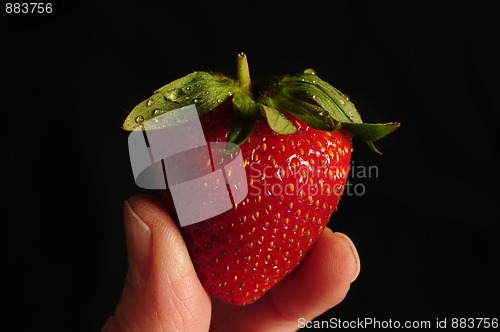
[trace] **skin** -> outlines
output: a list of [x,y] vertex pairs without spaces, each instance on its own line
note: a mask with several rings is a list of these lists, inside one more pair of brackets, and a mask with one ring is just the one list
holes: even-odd
[[102,329],[103,332],[123,331],[127,332],[154,331],[296,331],[299,317],[311,320],[341,302],[345,297],[352,283],[358,276],[360,269],[359,256],[352,241],[343,233],[334,233],[327,228],[298,268],[278,284],[254,304],[242,307],[236,307],[211,298],[206,292],[199,281],[190,259],[187,249],[177,226],[158,199],[151,196],[140,195],[131,197],[124,203],[124,217],[129,263],[129,268],[123,292],[114,315],[108,319]]

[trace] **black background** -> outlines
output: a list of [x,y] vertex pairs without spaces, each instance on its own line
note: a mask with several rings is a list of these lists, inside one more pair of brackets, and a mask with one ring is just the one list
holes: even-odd
[[243,50],[248,56],[253,79],[314,68],[319,76],[349,95],[366,122],[401,121],[401,129],[377,144],[385,155],[376,155],[358,140],[354,142],[353,164],[359,167],[376,166],[378,177],[350,179],[364,187],[364,195],[345,196],[328,226],[349,235],[357,245],[362,263],[361,273],[344,302],[320,317],[346,320],[358,318],[434,320],[446,317],[499,317],[499,214],[494,140],[499,140],[496,127],[500,102],[500,37],[494,8],[471,1],[456,1],[445,8],[420,2],[413,4],[340,1],[235,2],[223,5],[207,1],[144,2],[129,0],[120,4],[55,1],[53,14],[5,14],[2,7],[1,31],[2,115],[2,203],[2,323],[5,327],[14,322],[18,331],[42,327],[65,331],[96,331],[112,313],[120,295],[127,266],[121,206],[129,195],[141,192],[132,178],[127,145],[128,134],[119,127],[131,108],[151,94],[154,89],[195,70],[213,70],[234,76],[236,54]]

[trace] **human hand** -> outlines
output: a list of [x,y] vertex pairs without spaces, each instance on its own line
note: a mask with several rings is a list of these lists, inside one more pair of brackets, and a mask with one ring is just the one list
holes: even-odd
[[360,268],[359,256],[351,240],[345,234],[335,233],[326,228],[306,257],[296,269],[255,303],[242,307],[233,306],[210,297],[201,285],[193,266],[179,229],[159,200],[152,196],[132,196],[124,205],[124,218],[129,264],[129,268],[123,292],[114,315],[108,319],[103,328],[103,332],[125,331],[130,332],[145,331],[293,331],[297,329],[299,317],[310,320],[341,302],[348,292],[350,285],[358,276]]

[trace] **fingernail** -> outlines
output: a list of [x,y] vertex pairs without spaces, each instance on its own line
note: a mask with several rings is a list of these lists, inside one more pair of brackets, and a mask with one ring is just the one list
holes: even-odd
[[335,232],[334,235],[339,237],[343,239],[349,246],[351,250],[353,258],[354,270],[353,276],[351,282],[351,283],[355,281],[359,275],[361,266],[360,259],[358,252],[354,244],[350,238],[346,235],[342,233],[338,232]]
[[133,286],[140,289],[144,286],[149,275],[151,262],[151,234],[150,229],[135,212],[127,201],[124,204],[124,219],[126,235],[127,249],[129,268],[128,277]]

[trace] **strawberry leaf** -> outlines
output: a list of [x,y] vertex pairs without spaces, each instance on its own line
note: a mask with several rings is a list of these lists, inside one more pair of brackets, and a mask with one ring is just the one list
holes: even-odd
[[259,104],[264,115],[271,129],[278,134],[287,135],[295,133],[297,129],[292,123],[291,121],[287,119],[284,115],[274,108],[263,104]]
[[342,123],[341,127],[345,129],[364,140],[369,141],[375,141],[380,139],[391,133],[399,128],[400,124],[395,122],[391,122],[387,123]]
[[219,105],[239,89],[234,81],[222,75],[199,71],[200,72],[194,72],[167,84],[160,88],[149,98],[138,104],[129,114],[122,125],[123,129],[130,131],[139,126],[144,122],[165,113],[188,105],[195,104],[200,116],[212,110]]
[[[228,142],[240,145],[249,137],[255,125],[259,111],[266,119],[271,129],[278,134],[289,135],[298,130],[284,114],[303,120],[312,128],[329,131],[333,131],[342,128],[365,141],[373,151],[380,153],[372,143],[395,130],[401,125],[395,122],[370,124],[364,123],[354,105],[345,94],[317,76],[315,70],[307,69],[295,75],[286,75],[271,81],[266,85],[262,86],[256,94],[252,89],[247,59],[245,53],[239,53],[237,59],[237,81],[223,75],[200,71],[194,72],[165,85],[157,90],[152,96],[135,106],[123,123],[122,128],[130,131],[140,126],[146,121],[172,110],[195,104],[199,115],[201,116],[213,110],[231,96],[234,112],[233,122],[228,138]],[[158,121],[157,127],[162,126],[162,122]],[[252,96],[256,96],[255,102]]]
[[316,105],[322,108],[329,113],[332,118],[338,121],[346,122],[350,122],[350,120],[325,92],[316,86],[310,84],[304,83],[291,83],[293,84],[288,84],[282,89],[282,93],[287,94],[311,104]]
[[389,123],[374,123],[376,124],[368,123],[342,123],[342,128],[346,129],[351,133],[359,137],[367,143],[371,150],[379,154],[382,154],[375,146],[373,142],[382,138],[396,130],[400,125],[401,123],[391,122]]
[[333,131],[342,128],[365,141],[371,149],[377,153],[382,154],[375,146],[373,142],[380,139],[399,128],[400,124],[395,122],[387,123],[364,123],[354,105],[347,96],[317,76],[315,70],[307,69],[301,74],[282,76],[280,81],[272,81],[264,95],[263,104],[270,99],[280,111],[304,120],[312,128]]
[[238,145],[242,144],[250,135],[253,130],[256,120],[258,112],[258,105],[246,94],[240,91],[236,91],[232,100],[234,108],[234,116],[232,126],[227,141]]
[[307,98],[311,102],[315,103],[329,112],[332,117],[337,121],[346,122],[361,123],[362,121],[360,116],[354,105],[347,96],[335,88],[325,81],[319,78],[313,70],[307,69],[303,73],[296,75],[283,77],[280,83],[282,91],[296,95],[299,98]]
[[340,126],[340,122],[331,117],[327,111],[320,107],[286,94],[281,94],[270,98],[276,107],[278,109],[284,113],[298,118],[306,122],[310,126],[316,129],[331,131],[338,129]]

